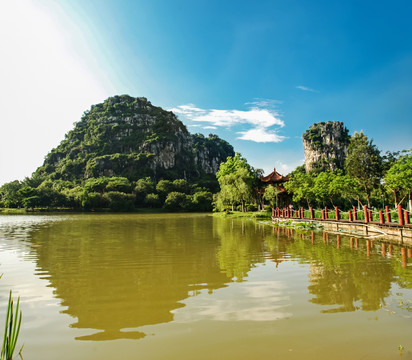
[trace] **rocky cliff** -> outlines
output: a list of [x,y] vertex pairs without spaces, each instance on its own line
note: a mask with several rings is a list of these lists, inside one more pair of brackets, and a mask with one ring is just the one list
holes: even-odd
[[342,122],[319,122],[321,123],[314,124],[302,135],[305,157],[305,168],[307,172],[312,171],[321,171],[328,170],[343,169],[345,159],[347,155],[350,137],[348,134],[348,129],[344,126]]
[[53,179],[72,180],[81,180],[93,177],[106,176],[122,176],[134,180],[149,176],[154,180],[184,178],[189,180],[208,175],[215,175],[221,162],[225,161],[228,156],[234,156],[233,146],[213,134],[208,137],[199,134],[191,135],[185,126],[173,113],[152,105],[145,97],[135,98],[126,95],[110,97],[102,103],[92,106],[75,125],[62,142],[46,156],[44,163],[35,173]]

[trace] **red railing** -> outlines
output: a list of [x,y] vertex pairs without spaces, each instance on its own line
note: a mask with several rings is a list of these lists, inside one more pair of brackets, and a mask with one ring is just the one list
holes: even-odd
[[[293,219],[294,218],[298,219],[323,220],[335,220],[340,221],[343,214],[347,213],[347,221],[352,222],[357,222],[361,221],[365,223],[373,222],[373,215],[375,214],[380,224],[390,223],[394,224],[398,224],[402,226],[410,224],[410,218],[409,211],[404,209],[399,204],[396,212],[398,216],[398,221],[393,223],[392,219],[391,212],[388,206],[385,207],[385,214],[383,210],[373,211],[365,205],[363,208],[363,220],[358,220],[358,213],[356,208],[354,205],[353,209],[346,212],[341,211],[338,207],[335,207],[334,211],[329,211],[326,206],[321,212],[321,218],[315,218],[315,211],[312,206],[309,209],[309,217],[305,217],[305,211],[303,207],[294,210],[292,206],[281,208],[272,208],[272,217]],[[334,214],[331,219],[328,215],[332,213]],[[386,213],[386,219],[384,218]]]

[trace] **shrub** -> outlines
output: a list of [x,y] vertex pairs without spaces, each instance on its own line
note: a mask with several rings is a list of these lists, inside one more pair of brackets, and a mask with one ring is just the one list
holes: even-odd
[[144,200],[145,205],[149,207],[159,207],[161,206],[161,202],[160,198],[158,194],[150,193],[151,194],[147,194]]
[[193,196],[193,204],[196,209],[196,211],[212,211],[212,207],[213,195],[211,192],[205,191],[199,191],[201,192],[196,192]]
[[193,208],[192,197],[183,193],[177,192],[172,192],[167,195],[167,196],[163,206],[165,209],[175,211],[189,210]]
[[247,204],[246,207],[246,211],[255,211],[257,210],[257,206],[254,204]]
[[107,198],[109,208],[113,211],[130,211],[134,209],[134,205],[133,204],[134,200],[134,196],[130,194],[128,194],[121,192],[112,191],[104,194],[103,196],[106,200]]

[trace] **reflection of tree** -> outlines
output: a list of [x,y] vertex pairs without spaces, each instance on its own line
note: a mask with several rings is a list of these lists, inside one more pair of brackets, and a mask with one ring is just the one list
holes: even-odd
[[215,255],[216,243],[212,236],[212,219],[203,217],[159,216],[154,217],[122,215],[113,216],[102,215],[98,216],[83,216],[70,220],[53,223],[48,227],[44,227],[32,233],[33,251],[37,259],[39,272],[46,272],[57,297],[62,299],[62,305],[68,308],[64,311],[79,320],[72,327],[97,329],[102,331],[78,339],[103,340],[122,338],[139,338],[145,335],[138,331],[128,331],[123,329],[133,329],[146,325],[168,322],[173,319],[172,310],[183,306],[180,302],[197,290],[206,288],[210,291],[224,286],[228,279],[217,267]]
[[215,218],[213,223],[214,233],[220,240],[220,244],[217,251],[217,257],[221,271],[225,273],[229,278],[236,278],[237,281],[242,281],[243,279],[255,264],[263,261],[263,240],[257,231],[256,224],[251,221],[237,220],[227,220]]
[[330,245],[319,241],[313,247],[310,241],[296,241],[289,244],[288,251],[305,262],[310,262],[310,278],[309,293],[316,295],[311,301],[316,304],[329,305],[342,305],[338,308],[332,309],[324,312],[331,312],[352,311],[356,310],[355,301],[361,301],[363,310],[378,310],[380,305],[389,294],[391,284],[394,280],[394,270],[390,260],[381,258],[380,254],[372,254],[369,259],[365,254],[365,248],[355,252],[348,247],[343,247],[339,242],[339,248],[334,246],[336,237],[329,235]]

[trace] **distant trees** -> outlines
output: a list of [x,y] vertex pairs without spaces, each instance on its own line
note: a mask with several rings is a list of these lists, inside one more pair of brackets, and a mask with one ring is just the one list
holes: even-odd
[[139,179],[135,183],[124,177],[100,177],[98,178],[90,178],[80,183],[64,180],[44,180],[37,185],[29,179],[25,179],[23,182],[15,181],[0,186],[0,207],[35,209],[40,208],[69,208],[85,210],[100,209],[106,209],[112,211],[133,211],[136,207],[161,208],[172,211],[212,211],[213,194],[208,188],[200,186],[196,183],[189,183],[186,179],[162,180],[156,184],[148,177]]

